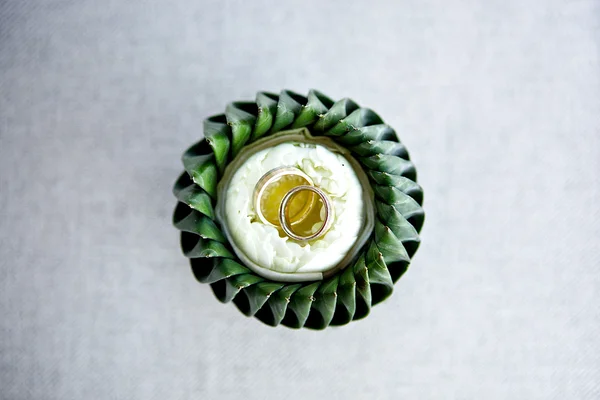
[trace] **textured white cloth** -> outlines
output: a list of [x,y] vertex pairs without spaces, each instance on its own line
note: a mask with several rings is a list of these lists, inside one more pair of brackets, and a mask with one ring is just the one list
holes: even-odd
[[[0,399],[365,399],[600,399],[600,3],[596,1],[519,0],[467,1],[300,1],[0,0]],[[253,99],[255,91],[288,88],[303,93],[314,87],[334,98],[348,96],[374,109],[398,131],[418,167],[427,213],[422,246],[391,299],[375,307],[368,319],[320,332],[269,327],[241,315],[232,304],[219,304],[208,286],[196,283],[178,246],[178,235],[170,220],[175,201],[170,188],[181,170],[180,153],[200,136],[203,117],[222,111],[230,99]]]

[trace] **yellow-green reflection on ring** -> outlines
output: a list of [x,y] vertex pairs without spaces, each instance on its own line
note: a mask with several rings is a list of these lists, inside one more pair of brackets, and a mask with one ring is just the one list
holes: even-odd
[[[306,241],[315,239],[321,237],[330,229],[334,219],[334,211],[332,203],[328,195],[321,189],[315,186],[309,185],[301,185],[293,188],[286,193],[282,200],[279,210],[279,220],[281,227],[287,236],[298,241]],[[293,226],[290,215],[290,210],[295,197],[308,192],[318,196],[317,200],[312,202],[308,213],[298,222]]]
[[[291,166],[284,166],[270,170],[261,177],[257,183],[254,190],[254,208],[260,221],[268,225],[280,227],[279,213],[280,205],[286,193],[296,187],[306,185],[312,186],[313,182],[311,178],[299,169]],[[289,224],[295,225],[302,222],[309,213],[315,201],[316,195],[311,192],[306,192],[296,197],[289,203]]]

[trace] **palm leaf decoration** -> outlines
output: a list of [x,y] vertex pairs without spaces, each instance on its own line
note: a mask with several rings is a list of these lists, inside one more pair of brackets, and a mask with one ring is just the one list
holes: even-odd
[[[395,131],[372,110],[362,107],[348,98],[336,101],[313,89],[305,96],[284,89],[278,95],[259,91],[254,102],[231,102],[223,113],[204,120],[204,138],[189,148],[182,156],[184,171],[174,185],[174,193],[178,201],[173,218],[174,225],[181,233],[181,246],[198,281],[210,284],[216,297],[223,302],[233,302],[246,316],[253,316],[271,326],[283,325],[294,328],[323,329],[331,325],[340,325],[365,317],[373,306],[391,295],[395,283],[405,272],[420,243],[419,234],[424,220],[422,188],[416,183],[416,170],[405,147],[399,141]],[[374,231],[354,262],[332,276],[318,282],[286,283],[271,281],[254,273],[237,258],[215,219],[214,209],[217,201],[217,184],[229,162],[247,145],[259,139],[281,131],[306,127],[314,136],[326,136],[348,149],[359,162],[369,178],[375,195],[376,219]]]

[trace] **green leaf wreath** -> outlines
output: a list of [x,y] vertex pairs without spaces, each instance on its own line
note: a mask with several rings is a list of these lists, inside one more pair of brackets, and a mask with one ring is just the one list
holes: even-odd
[[[174,185],[174,193],[178,200],[173,219],[175,227],[181,231],[181,246],[184,254],[189,258],[194,275],[200,282],[209,283],[216,297],[223,302],[232,301],[246,316],[254,316],[268,325],[276,326],[280,324],[294,328],[322,329],[332,325],[340,325],[365,317],[373,306],[390,296],[395,282],[403,275],[420,243],[419,233],[424,221],[422,188],[416,183],[416,171],[405,147],[398,140],[395,131],[374,112],[346,98],[335,102],[316,90],[311,90],[306,97],[284,89],[279,95],[263,92],[258,92],[255,102],[233,102],[226,107],[225,113],[207,118],[204,122],[204,139],[190,147],[182,156],[185,171]],[[217,185],[230,161],[248,144],[279,131],[306,127],[313,136],[327,136],[351,152],[368,176],[375,196],[375,228],[356,260],[344,269],[321,281],[300,283],[285,283],[268,280],[249,270],[236,256],[216,221],[214,208],[217,200]]]

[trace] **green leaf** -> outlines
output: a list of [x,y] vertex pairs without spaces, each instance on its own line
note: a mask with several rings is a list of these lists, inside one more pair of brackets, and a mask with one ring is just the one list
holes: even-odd
[[231,132],[230,128],[227,124],[226,116],[223,114],[207,118],[204,122],[204,135],[207,141],[213,150],[215,157],[216,164],[220,174],[222,175],[229,159],[230,142]]
[[367,170],[367,174],[372,181],[383,186],[392,186],[411,197],[421,206],[423,202],[423,190],[419,184],[405,177],[377,171]]
[[173,222],[178,230],[194,233],[205,239],[211,239],[225,244],[227,241],[221,230],[217,227],[214,221],[183,203],[180,202],[176,208],[173,218]]
[[251,286],[244,290],[245,294],[247,295],[249,308],[246,313],[247,316],[251,316],[255,314],[267,301],[273,293],[285,286],[285,284],[272,282],[266,281],[268,282],[262,282],[255,285]]
[[301,128],[309,125],[313,123],[322,115],[324,115],[333,104],[332,100],[323,94],[315,90],[310,90],[308,96],[308,100],[305,106],[304,106],[290,128],[294,129]]
[[232,259],[226,258],[212,258],[213,266],[209,273],[201,277],[197,277],[200,282],[207,283],[211,283],[231,277],[236,275],[249,274],[253,273],[249,269],[242,265]]
[[207,217],[197,214],[201,218],[197,222],[195,228],[197,232],[202,238],[207,239],[211,239],[217,241],[221,243],[228,243],[226,238],[214,221]]
[[423,215],[424,213],[422,207],[411,197],[394,187],[389,186],[373,185],[372,187],[374,191],[376,199],[376,207],[379,198],[379,201],[392,206],[407,219],[409,219],[416,215]]
[[337,297],[337,289],[339,280],[339,276],[335,275],[323,281],[315,294],[315,300],[312,305],[312,311],[304,326],[314,329],[323,329],[329,325],[334,315]]
[[241,289],[237,287],[234,283],[227,279],[215,282],[210,285],[216,298],[223,303],[228,303],[238,294]]
[[173,192],[179,201],[184,203],[212,219],[214,219],[214,212],[210,196],[201,188],[193,183],[188,174],[184,172],[176,182]]
[[259,92],[256,97],[256,101],[258,108],[258,116],[256,120],[254,131],[252,134],[251,139],[253,141],[265,135],[271,129],[277,110],[277,106],[279,98],[276,94],[265,92]]
[[246,274],[242,275],[238,275],[219,281],[212,283],[211,286],[215,295],[221,302],[226,303],[234,299],[241,290],[251,285],[264,281],[264,279],[253,274]]
[[275,120],[271,129],[271,134],[280,131],[291,124],[302,109],[303,105],[306,104],[307,99],[303,96],[288,90],[284,90],[280,93]]
[[[186,241],[190,239],[182,240],[182,249],[185,256],[189,258],[202,258],[221,257],[234,259],[235,257],[227,248],[224,244],[213,240],[200,238],[202,237],[195,235],[196,239],[195,243],[190,240],[190,242]],[[187,232],[182,232],[183,236]]]
[[232,158],[235,158],[236,156],[250,138],[253,129],[255,124],[258,111],[256,103],[248,102],[234,102],[227,105],[225,113],[228,124],[231,126],[232,138]]
[[285,317],[282,322],[285,325],[296,328],[303,327],[309,315],[312,303],[315,299],[314,294],[320,285],[320,281],[303,287],[297,290],[292,296]]
[[378,217],[382,223],[390,228],[396,237],[404,243],[409,241],[414,242],[420,242],[419,234],[413,226],[399,210],[394,206],[386,204],[382,202],[375,202]]
[[280,324],[285,316],[292,294],[297,290],[302,287],[302,284],[288,284],[283,287],[272,295],[267,302],[269,311],[268,319],[267,317],[260,318],[262,321],[272,326],[276,326]]
[[333,104],[331,108],[324,115],[320,116],[319,120],[315,124],[312,129],[314,133],[322,133],[334,126],[334,125],[360,107],[352,100],[348,98],[343,98],[345,99],[340,100]]
[[374,305],[382,301],[391,295],[393,291],[393,283],[392,278],[389,272],[383,256],[376,244],[372,241],[366,253],[365,259],[369,277],[369,281],[371,285],[372,297],[372,304]]
[[194,275],[199,282],[204,282],[205,277],[209,275],[213,269],[214,265],[213,261],[220,258],[191,258],[189,260],[192,271]]
[[186,150],[181,158],[185,169],[192,178],[193,181],[208,193],[211,197],[215,198],[218,177],[216,164],[214,159],[214,155],[211,147],[206,140],[203,140],[198,142]]
[[397,189],[393,187],[375,185],[371,186],[374,190],[376,199],[375,203],[377,208],[377,203],[380,202],[393,206],[415,229],[418,233],[420,231],[424,222],[425,215],[423,210],[419,203],[411,197]]
[[246,274],[235,275],[227,279],[235,284],[236,288],[240,290],[247,288],[251,286],[265,281],[265,279],[251,272]]
[[400,277],[407,271],[409,264],[409,262],[404,261],[400,261],[398,262],[392,262],[387,264],[388,269],[390,273],[392,279],[394,283],[397,282]]
[[371,290],[369,280],[368,272],[365,261],[365,256],[363,252],[360,256],[353,267],[354,276],[356,281],[356,310],[353,319],[355,320],[363,318],[369,314],[372,302]]
[[340,276],[337,292],[337,304],[335,313],[331,323],[334,325],[341,325],[347,323],[352,320],[356,310],[356,281],[354,277],[354,272],[352,267],[347,267]]
[[361,162],[365,168],[382,172],[385,172],[389,174],[404,176],[414,181],[416,180],[416,171],[412,162],[403,159],[399,157],[385,154],[380,154],[369,157],[358,157],[359,162]]
[[185,160],[189,162],[185,169],[190,175],[195,183],[209,194],[214,199],[216,198],[217,192],[218,173],[216,164],[214,161],[214,155],[212,154],[208,156],[200,156],[193,160]]
[[[360,127],[351,127],[345,135],[343,135],[336,139],[337,143],[341,144],[347,147],[356,146],[368,141],[375,143],[382,141],[387,141],[391,143],[399,144],[396,140],[396,133],[389,125],[383,124],[378,124],[376,125],[372,125]],[[370,145],[367,149],[370,156],[371,155],[381,153],[370,149]],[[340,123],[335,126],[340,126],[344,123]],[[325,133],[328,135],[332,130]]]
[[[396,156],[408,160],[409,156],[407,151],[404,145],[395,141],[383,140],[379,141],[373,140],[368,140],[354,146],[348,146],[349,150],[356,155],[363,157],[368,157],[380,154],[384,154]],[[337,141],[341,144],[341,139]]]
[[[374,125],[383,124],[383,120],[373,111],[367,108],[359,108],[325,132],[325,135],[330,136],[341,136],[359,128]],[[384,132],[394,132],[391,128],[386,125],[381,125],[380,129]],[[352,140],[352,136],[348,140]]]
[[393,233],[391,229],[383,224],[379,220],[375,220],[375,241],[382,255],[385,262],[386,263],[401,261],[405,261],[409,262],[410,258],[405,249],[401,241]]
[[212,205],[210,196],[196,185],[192,185],[179,191],[177,196],[178,200],[187,204],[192,208],[211,218],[214,218],[214,211]]

